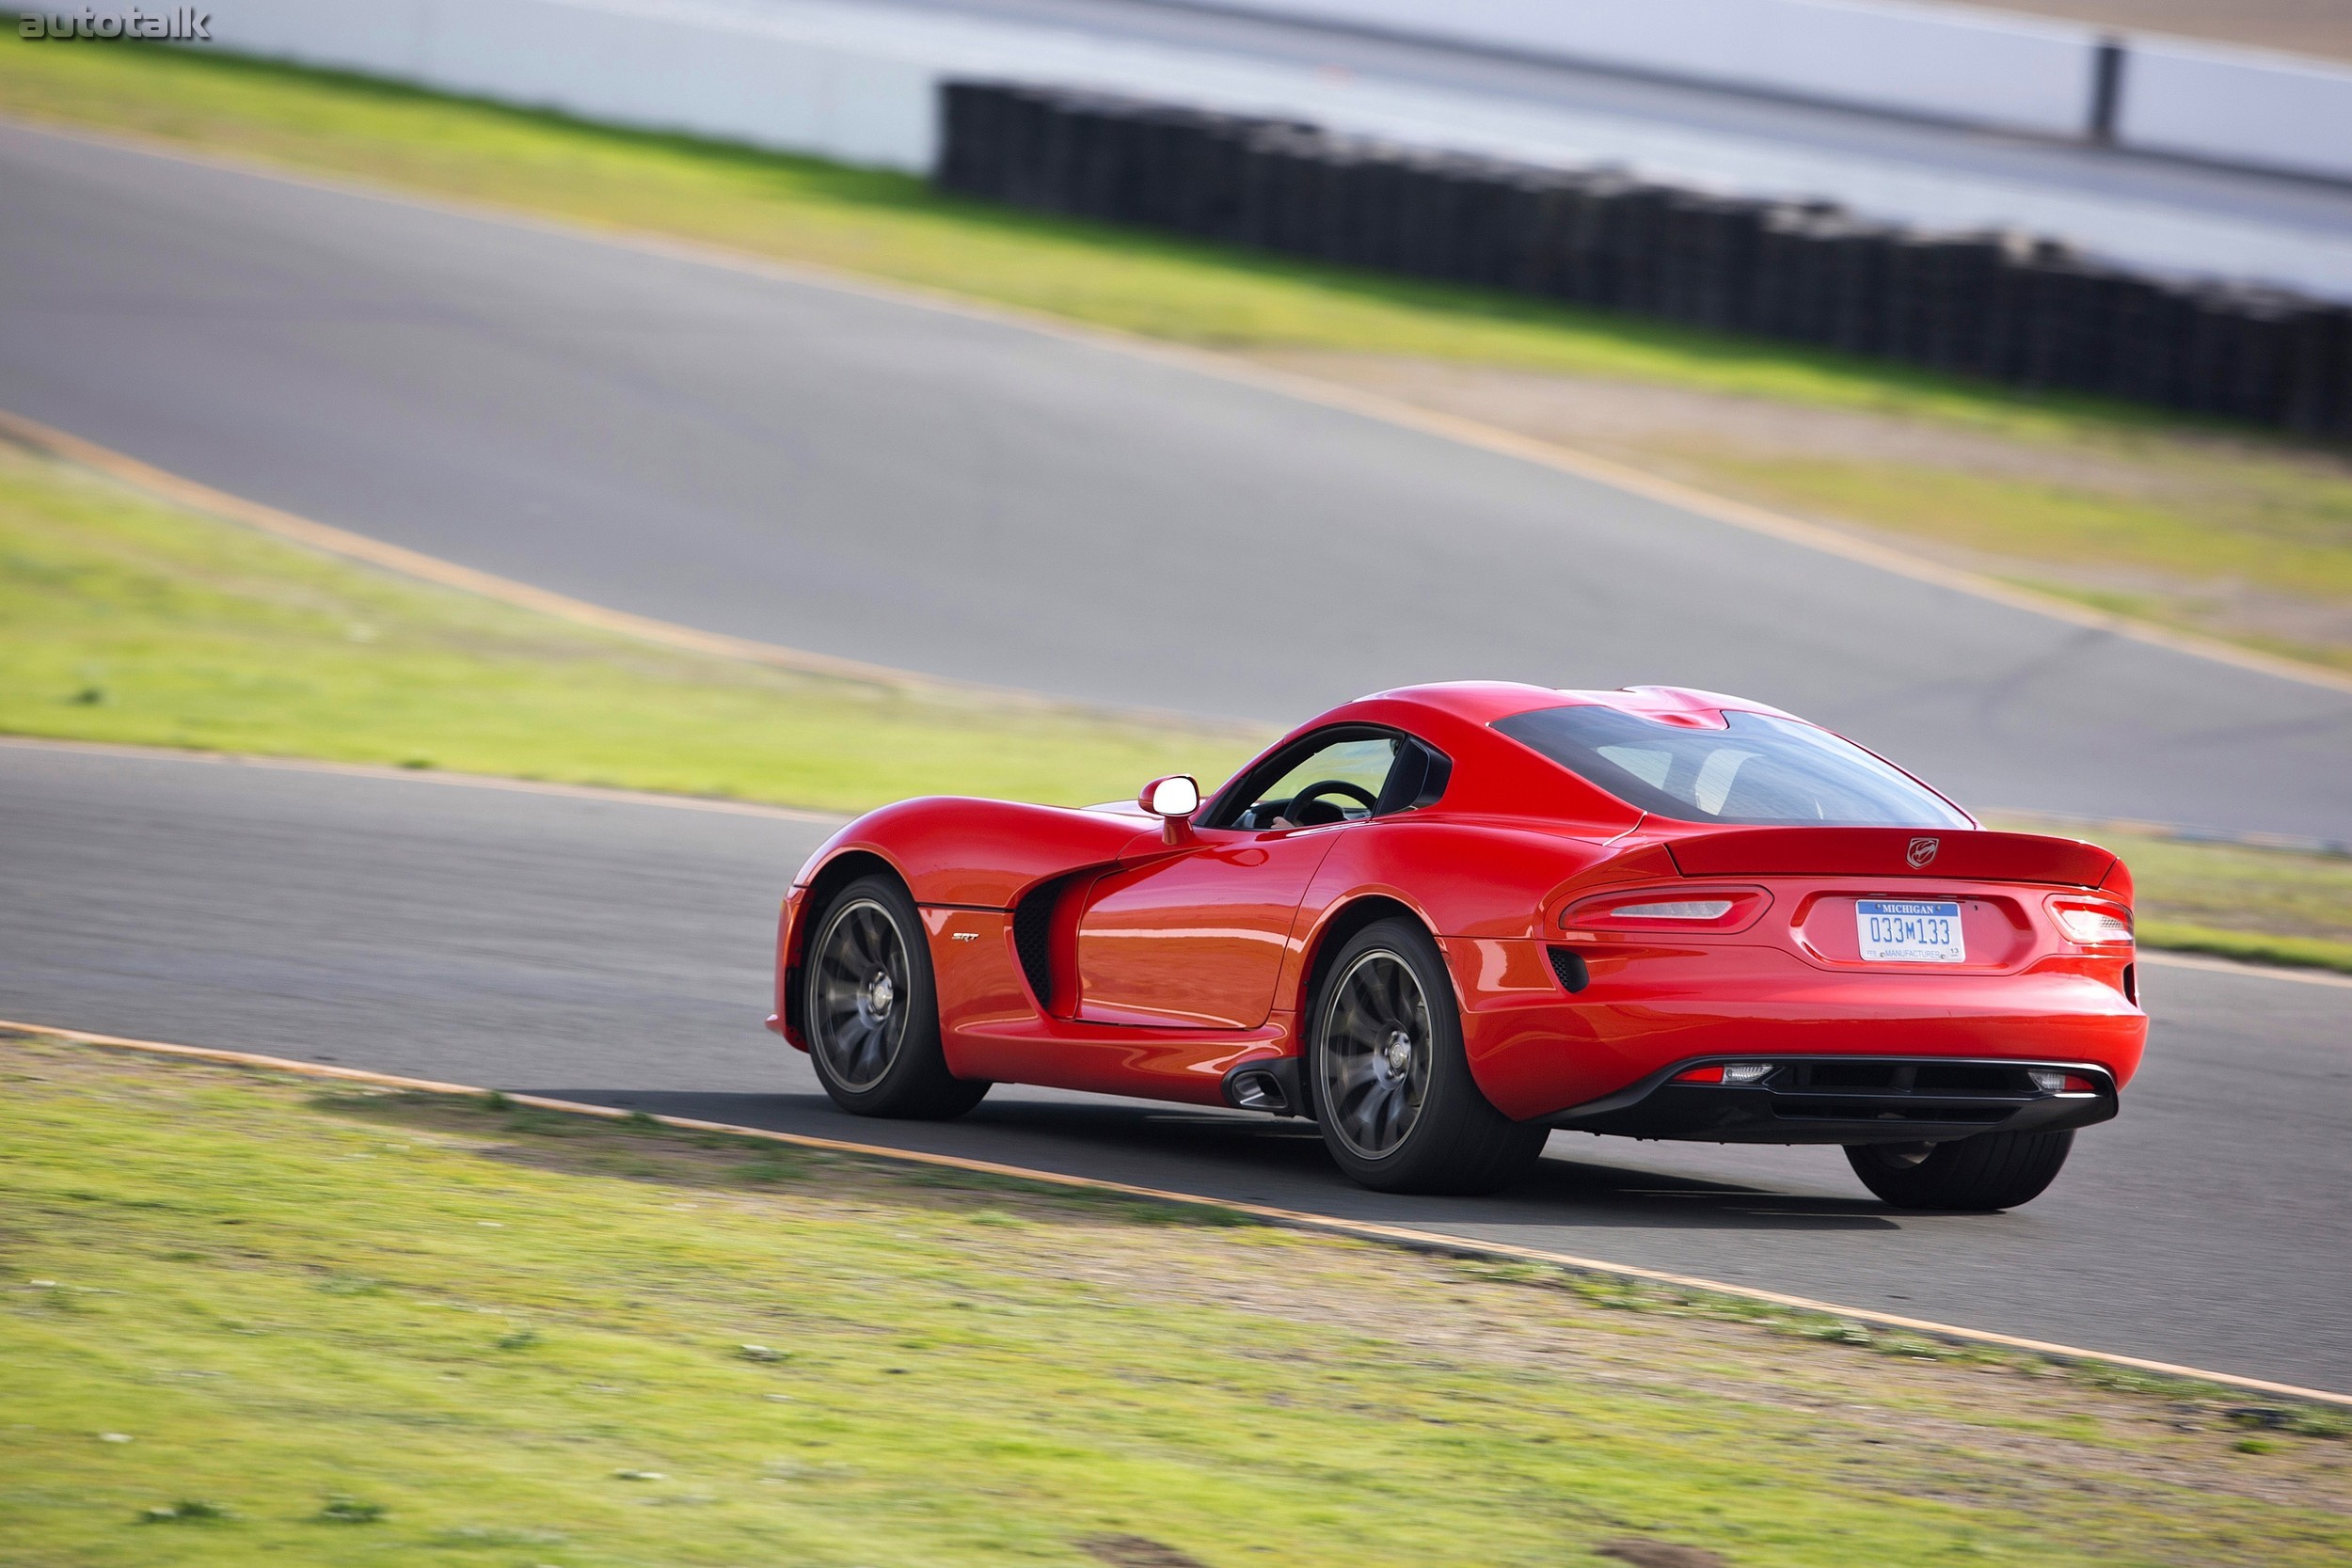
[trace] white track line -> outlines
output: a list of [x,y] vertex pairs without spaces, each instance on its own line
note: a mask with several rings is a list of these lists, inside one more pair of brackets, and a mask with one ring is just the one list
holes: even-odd
[[[1268,1224],[1449,1255],[1526,1261],[1735,1297],[1954,1340],[2022,1351],[2069,1362],[2093,1362],[2299,1400],[2352,1407],[2352,1395],[2316,1389],[1895,1315],[1749,1287],[1518,1245],[954,1156],[668,1116],[649,1118],[673,1129],[724,1133],[805,1148],[1241,1213]],[[230,1051],[103,1035],[0,1018],[0,1032],[451,1096],[487,1097],[485,1088]],[[519,1105],[621,1120],[646,1113],[509,1092],[504,1098]]]
[[[784,261],[706,243],[590,226],[583,222],[288,168],[130,135],[0,116],[0,125],[349,197],[452,214],[1013,327],[1239,384],[1543,467],[1727,525],[2052,619],[2304,685],[2352,693],[2352,675],[2111,613],[1952,566],[1869,539],[1701,490],[1576,449],[1310,376],[1263,366],[1236,355],[1197,349],[906,284],[888,283],[804,262]],[[794,659],[845,666],[853,662],[784,648]],[[891,671],[898,681],[944,687],[955,683]],[[588,606],[602,616],[622,614]]]
[[748,801],[529,780],[460,772],[244,753],[188,751],[124,744],[0,736],[0,748],[155,761],[167,761],[441,785],[768,818],[837,827],[852,819],[848,816]]

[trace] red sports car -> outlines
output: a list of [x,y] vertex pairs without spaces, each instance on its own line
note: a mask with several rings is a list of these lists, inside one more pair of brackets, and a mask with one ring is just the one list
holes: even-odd
[[2112,853],[2072,839],[1991,832],[1927,785],[1853,743],[1767,705],[1680,688],[1577,692],[1482,682],[1395,689],[1338,707],[1281,739],[1204,802],[1190,777],[1155,780],[1136,802],[1073,810],[950,797],[908,800],[859,817],[803,866],[783,908],[772,1026],[809,1054],[832,1099],[859,1115],[945,1118],[970,1109],[994,1082],[1025,1083],[1309,1117],[1347,1175],[1387,1191],[1492,1191],[1531,1167],[1553,1128],[1649,1138],[1841,1146],[1869,1190],[1902,1207],[1985,1209],[2024,1203],[2053,1180],[2078,1128],[2110,1118],[2141,1056],[2148,1022],[2136,999],[2130,875]]

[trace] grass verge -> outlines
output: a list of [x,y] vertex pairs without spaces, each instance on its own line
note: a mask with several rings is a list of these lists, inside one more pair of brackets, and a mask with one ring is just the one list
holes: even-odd
[[852,812],[907,795],[958,792],[1070,803],[1130,797],[1145,779],[1176,770],[1219,781],[1253,749],[1251,735],[946,692],[932,695],[660,650],[541,615],[314,555],[240,527],[158,503],[84,471],[0,444],[0,731],[37,736],[324,758],[723,796]]
[[[654,648],[537,614],[333,560],[146,497],[78,468],[0,443],[0,733],[421,767],[701,794],[851,811],[914,794],[956,792],[1072,803],[1125,797],[1145,778],[1180,769],[1220,780],[1248,754],[1258,736],[959,694],[923,695],[855,680],[803,675]],[[2129,860],[2139,881],[2144,941],[2240,958],[2352,970],[2352,860],[2089,831]]]
[[384,1091],[320,1093],[314,1082],[11,1039],[0,1042],[0,1174],[10,1196],[0,1263],[0,1512],[13,1560],[36,1564],[310,1562],[691,1563],[1534,1563],[1816,1564],[1837,1561],[2322,1564],[2352,1553],[2340,1426],[2328,1411],[2249,1405],[2208,1389],[1870,1336],[1851,1324],[1733,1322],[1695,1300],[1217,1221],[1220,1216],[701,1135]]
[[[1899,539],[2049,593],[2275,652],[2352,669],[2352,464],[2295,443],[2082,399],[2038,396],[1778,344],[1672,328],[1491,293],[1429,285],[988,208],[938,196],[920,181],[671,136],[624,132],[323,73],[149,46],[24,44],[0,39],[0,111],[24,117],[166,138],[184,145],[617,229],[661,233],[988,301],[1098,326],[1274,358],[1295,368],[1626,457],[1761,502]],[[1670,390],[1682,401],[1625,430],[1627,387]],[[1583,388],[1565,423],[1545,411],[1546,396]]]
[[2134,875],[2139,940],[2145,946],[2207,953],[2244,960],[2352,972],[2352,858],[2278,847],[2178,840],[2120,827],[2057,825],[2044,821],[1994,819],[1990,826],[2089,838],[2122,856]]
[[2352,974],[2352,943],[2320,939],[2280,937],[2259,932],[2159,918],[2140,922],[2141,946],[2156,949],[2204,954],[2249,963],[2331,970]]

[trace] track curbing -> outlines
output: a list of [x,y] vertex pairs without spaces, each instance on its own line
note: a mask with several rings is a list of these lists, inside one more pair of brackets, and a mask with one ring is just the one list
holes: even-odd
[[391,783],[418,784],[790,821],[836,828],[853,820],[852,815],[727,798],[575,784],[438,768],[422,768],[261,753],[178,749],[125,743],[0,734],[0,749],[162,761],[294,773],[310,773]]
[[2063,1364],[2099,1364],[2331,1406],[2352,1408],[2351,1395],[1853,1307],[1796,1295],[1552,1251],[1423,1230],[956,1156],[640,1111],[222,1049],[106,1035],[0,1018],[0,1037],[42,1039],[459,1098],[485,1099],[495,1092],[516,1105],[612,1121],[647,1120],[679,1131],[723,1133],[801,1148],[1241,1214],[1270,1226],[1345,1238],[1448,1257],[1544,1264],[1578,1273],[1707,1292],[1959,1342],[2023,1352]]

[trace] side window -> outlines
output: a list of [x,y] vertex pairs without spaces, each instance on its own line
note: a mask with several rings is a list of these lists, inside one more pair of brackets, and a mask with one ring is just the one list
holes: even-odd
[[1233,820],[1233,827],[1260,830],[1311,826],[1368,817],[1375,814],[1396,764],[1401,743],[1386,736],[1341,740],[1320,747],[1252,791],[1253,798]]

